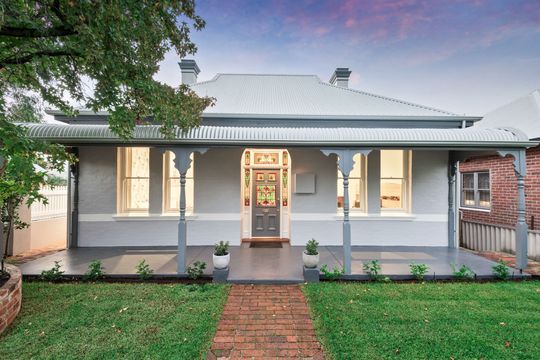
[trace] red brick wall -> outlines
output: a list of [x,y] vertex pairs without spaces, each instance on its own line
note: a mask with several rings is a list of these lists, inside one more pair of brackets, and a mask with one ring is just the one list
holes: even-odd
[[[509,156],[505,158],[501,158],[497,156],[487,156],[489,157],[476,158],[460,163],[460,172],[490,170],[491,174],[491,211],[487,212],[462,209],[463,217],[464,220],[495,225],[509,226],[514,227],[517,220],[517,214],[516,210],[517,202],[517,184],[513,166],[513,158]],[[530,229],[531,227],[531,217],[534,216],[535,220],[534,229],[540,229],[540,146],[527,150],[527,175],[525,180],[526,206],[527,213],[526,218]]]
[[20,271],[17,267],[7,264],[6,265],[6,270],[10,273],[11,277],[0,289],[0,334],[12,323],[20,311],[22,299],[22,275]]

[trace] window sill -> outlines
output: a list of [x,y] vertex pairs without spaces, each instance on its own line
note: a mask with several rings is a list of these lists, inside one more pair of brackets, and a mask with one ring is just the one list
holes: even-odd
[[459,206],[459,210],[464,210],[480,212],[489,213],[491,212],[491,209],[482,208],[468,207],[461,206],[460,208]]
[[[165,221],[179,221],[179,215],[169,214],[118,214],[113,216],[114,221],[154,221],[158,220]],[[193,220],[197,218],[197,216],[193,214],[186,214],[186,220]]]
[[[416,216],[411,214],[405,213],[399,212],[401,213],[385,213],[375,214],[361,213],[358,212],[354,213],[349,213],[349,221],[412,221],[416,219]],[[344,216],[342,212],[333,217],[338,220],[343,220]]]

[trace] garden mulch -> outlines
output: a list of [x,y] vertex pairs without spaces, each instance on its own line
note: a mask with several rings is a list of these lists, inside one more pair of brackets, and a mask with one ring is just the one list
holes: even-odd
[[233,285],[223,312],[211,349],[208,354],[208,359],[273,359],[277,358],[300,359],[324,359],[324,355],[321,345],[316,337],[305,297],[298,285],[239,285]]
[[7,260],[10,263],[17,265],[23,264],[40,258],[66,249],[65,245],[59,244],[54,244],[52,245],[46,246],[25,251],[23,253],[8,257]]
[[[508,263],[508,266],[516,268],[516,255],[501,252],[487,251],[474,251],[475,254],[486,258],[490,260],[495,261],[502,260]],[[540,276],[540,262],[534,261],[529,259],[527,267],[524,271],[532,275]]]

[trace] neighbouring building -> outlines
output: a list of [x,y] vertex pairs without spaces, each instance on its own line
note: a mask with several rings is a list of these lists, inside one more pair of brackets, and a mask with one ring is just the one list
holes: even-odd
[[[459,164],[462,188],[460,209],[462,222],[461,241],[463,246],[478,250],[515,252],[515,226],[518,214],[517,203],[517,180],[514,172],[513,159],[492,156],[475,156],[468,160]],[[485,115],[483,119],[474,125],[479,128],[491,128],[505,126],[511,126],[522,130],[530,140],[536,141],[540,140],[540,90],[536,90],[531,93],[493,111]],[[540,261],[540,145],[527,149],[526,154],[527,174],[525,178],[525,185],[526,221],[529,229],[528,240],[529,257]]]

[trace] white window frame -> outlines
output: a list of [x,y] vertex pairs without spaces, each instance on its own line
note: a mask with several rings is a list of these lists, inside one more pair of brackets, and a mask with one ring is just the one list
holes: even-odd
[[[359,208],[352,207],[352,206],[349,202],[349,211],[352,213],[367,213],[367,189],[368,191],[367,182],[367,166],[368,158],[364,155],[359,153],[354,155],[360,157],[360,163],[355,161],[353,170],[349,173],[352,174],[358,165],[360,168],[360,177],[354,176],[349,175],[349,195],[351,191],[350,183],[351,185],[351,180],[356,179],[360,180],[360,189],[361,193],[360,206]],[[343,175],[341,171],[337,167],[337,180],[336,199],[336,203],[338,214],[343,213],[343,207],[339,207],[337,201],[337,194],[339,194],[338,189],[343,189]]]
[[[382,180],[391,179],[391,180],[402,179],[402,208],[383,208],[381,203],[380,210],[382,214],[403,213],[411,213],[412,203],[411,199],[412,197],[412,150],[394,149],[381,149],[381,153],[379,171],[379,189],[382,189]],[[403,167],[404,177],[400,178],[390,178],[381,176],[382,158],[382,152],[386,150],[403,150]],[[382,193],[379,194],[380,200],[379,200],[382,204]]]
[[[163,197],[162,201],[163,207],[162,211],[164,215],[179,214],[180,209],[171,207],[171,180],[180,180],[180,176],[174,176],[170,174],[170,168],[169,164],[174,154],[170,151],[165,151],[163,155]],[[192,187],[191,196],[188,196],[186,191],[186,214],[191,216],[194,212],[194,198],[195,194],[194,173],[194,158],[192,153],[191,155],[191,175],[186,177],[186,189],[190,186]]]
[[[462,208],[476,210],[491,210],[492,201],[491,190],[492,183],[491,170],[477,170],[475,171],[467,171],[461,172],[461,187],[460,192],[461,202],[460,207]],[[479,189],[478,176],[480,174],[488,174],[489,180],[489,189]],[[489,191],[489,206],[480,206],[480,191]],[[464,192],[466,191],[473,191],[474,201],[475,205],[469,205],[464,203],[465,199]],[[464,175],[473,175],[473,188],[469,188],[465,189],[464,184]]]
[[[150,199],[150,195],[149,193],[148,206],[146,209],[136,208],[132,208],[128,207],[130,194],[126,184],[126,180],[131,179],[147,179],[150,183],[150,162],[148,165],[148,177],[134,177],[127,174],[127,164],[131,159],[131,147],[119,147],[117,151],[117,179],[118,177],[117,186],[117,212],[120,214],[135,214],[140,215],[149,213]],[[150,160],[150,149],[148,148],[149,155],[149,162]]]

